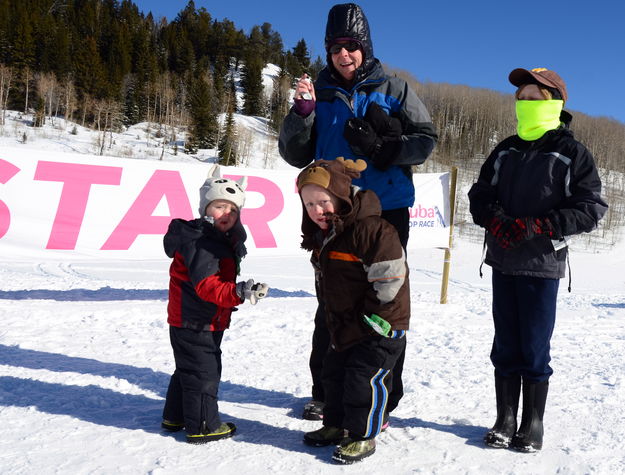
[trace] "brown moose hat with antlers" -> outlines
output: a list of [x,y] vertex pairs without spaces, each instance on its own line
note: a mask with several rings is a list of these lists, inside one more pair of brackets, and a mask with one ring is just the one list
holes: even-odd
[[[300,195],[304,186],[309,185],[316,185],[326,190],[337,198],[341,203],[341,213],[349,213],[353,208],[351,193],[352,179],[360,177],[360,172],[367,168],[365,160],[359,159],[355,162],[352,160],[344,160],[343,157],[339,157],[335,160],[325,160],[321,159],[314,162],[307,167],[298,175],[297,182],[297,188]],[[312,222],[303,204],[303,210],[302,228],[303,237],[302,248],[312,250],[314,246],[312,237],[318,229],[317,225]]]
[[360,177],[360,172],[367,168],[365,160],[359,159],[355,162],[352,160],[344,160],[343,157],[339,157],[335,160],[317,160],[303,170],[299,175],[297,179],[297,186],[299,194],[305,185],[313,184],[321,187],[325,189],[347,205],[350,210],[352,208],[351,195],[351,189],[352,179]]

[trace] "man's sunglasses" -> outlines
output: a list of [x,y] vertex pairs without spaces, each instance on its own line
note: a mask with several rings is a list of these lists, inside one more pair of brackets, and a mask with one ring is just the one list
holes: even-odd
[[356,41],[347,41],[349,42],[336,43],[329,47],[329,52],[332,54],[336,54],[340,52],[343,48],[350,52],[354,52],[360,48],[360,44]]

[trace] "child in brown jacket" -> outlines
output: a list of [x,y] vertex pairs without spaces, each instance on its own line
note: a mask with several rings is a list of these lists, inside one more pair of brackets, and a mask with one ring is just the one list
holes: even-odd
[[339,445],[333,455],[334,460],[341,463],[353,463],[373,454],[375,450],[375,438],[386,422],[388,395],[392,388],[392,371],[405,346],[410,314],[408,271],[404,250],[394,227],[381,217],[381,207],[378,197],[370,190],[362,191],[351,185],[352,178],[356,178],[366,166],[366,162],[337,159],[332,161],[318,160],[302,171],[298,177],[297,186],[303,204],[302,247],[312,252],[311,260],[316,270],[317,288],[325,303],[326,321],[332,342],[323,362],[323,382],[326,398],[321,429],[304,434],[305,443],[315,446]]

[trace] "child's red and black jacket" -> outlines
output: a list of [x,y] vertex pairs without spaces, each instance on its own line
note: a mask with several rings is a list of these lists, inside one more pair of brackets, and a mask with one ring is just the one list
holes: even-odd
[[229,327],[232,310],[243,302],[236,292],[236,278],[239,272],[240,259],[247,253],[244,244],[246,234],[239,220],[229,233],[220,232],[209,222],[204,219],[187,220],[174,219],[170,224],[167,232],[164,237],[164,248],[167,255],[173,259],[170,269],[169,300],[168,305],[168,323],[173,326],[203,331],[222,331]]

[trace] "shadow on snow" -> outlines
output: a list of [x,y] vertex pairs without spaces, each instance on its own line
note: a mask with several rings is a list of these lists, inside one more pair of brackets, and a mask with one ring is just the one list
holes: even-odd
[[[0,300],[41,300],[70,301],[117,301],[140,300],[140,301],[151,300],[165,301],[168,297],[168,290],[164,289],[119,289],[106,286],[96,290],[88,289],[55,290],[45,289],[16,290],[10,291],[0,291]],[[308,292],[302,290],[290,291],[271,288],[267,297],[268,298],[301,297],[313,297],[314,295]]]
[[[0,344],[0,364],[18,367],[59,372],[69,372],[121,379],[143,389],[157,394],[160,398],[153,398],[148,396],[127,394],[94,385],[81,386],[46,382],[10,376],[0,376],[0,406],[33,407],[44,413],[68,416],[99,425],[171,436],[183,442],[185,433],[170,434],[161,432],[160,425],[163,403],[170,376],[166,373],[119,363],[107,363],[92,359],[38,351]],[[303,432],[273,425],[254,420],[237,418],[222,412],[224,420],[233,422],[238,426],[235,441],[275,446],[283,449],[308,453],[323,461],[329,459],[330,448],[322,450],[305,446],[302,442]],[[219,392],[220,401],[245,404],[251,403],[276,408],[288,409],[288,415],[298,419],[305,400],[284,392],[268,390],[222,381]],[[417,427],[450,433],[467,440],[467,444],[483,447],[481,440],[485,428],[462,423],[446,425],[422,420],[418,418],[391,418],[392,427],[399,428]]]
[[[163,432],[160,427],[164,398],[170,375],[150,369],[115,363],[107,363],[91,359],[25,349],[14,346],[0,345],[0,364],[11,366],[60,372],[72,372],[97,376],[119,378],[158,395],[161,399],[142,395],[127,394],[94,385],[81,386],[46,382],[10,376],[0,376],[0,406],[33,407],[43,413],[69,416],[95,424],[131,430],[138,430],[175,438],[184,442],[184,432],[173,434]],[[283,449],[321,455],[302,444],[302,432],[253,420],[237,418],[221,411],[224,420],[234,422],[237,426],[237,436],[232,440],[243,442],[274,446]],[[253,403],[272,407],[289,409],[289,415],[299,418],[299,414],[306,398],[298,398],[288,393],[266,390],[223,381],[220,384],[219,396],[221,401],[233,403]]]

